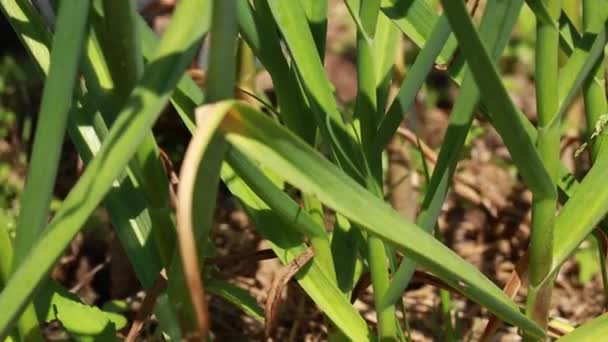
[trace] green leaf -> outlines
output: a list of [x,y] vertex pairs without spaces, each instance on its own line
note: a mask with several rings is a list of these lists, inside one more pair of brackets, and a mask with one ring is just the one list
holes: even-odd
[[605,215],[608,211],[608,189],[604,186],[606,178],[608,175],[608,155],[605,154],[600,156],[591,169],[579,185],[576,191],[569,199],[561,210],[556,219],[555,224],[552,272],[556,272],[564,261],[574,252],[577,247],[591,232]]
[[[537,19],[538,20],[542,21],[546,24],[550,25],[555,26],[553,18],[545,4],[542,0],[526,0],[526,3],[528,6],[534,13]],[[557,25],[556,28],[557,30]]]
[[203,13],[208,4],[205,0],[181,2],[174,14],[172,22],[165,34],[155,56],[147,66],[143,76],[118,117],[97,155],[87,168],[76,185],[69,194],[58,212],[36,244],[29,252],[20,267],[15,272],[0,295],[0,306],[5,312],[0,317],[0,337],[5,336],[11,325],[33,294],[35,290],[65,248],[103,198],[135,152],[137,147],[153,124],[168,100],[173,88],[183,74],[185,69],[189,64],[202,35],[208,27],[208,23],[203,23],[190,17],[192,12]]
[[[381,9],[386,16],[392,20],[397,27],[417,45],[421,47],[434,42],[431,38],[431,32],[437,27],[438,17],[436,13],[425,0],[382,0],[381,5]],[[448,64],[456,48],[456,40],[452,37],[440,45],[441,52],[436,59],[439,64]]]
[[518,117],[518,111],[509,96],[470,18],[462,1],[447,1],[442,1],[446,14],[462,48],[462,52],[466,57],[470,69],[478,86],[485,104],[492,116],[494,126],[501,136],[526,184],[532,192],[541,198],[545,196],[551,197],[556,190],[535,148],[534,143],[527,135],[526,131]]
[[[144,201],[129,178],[122,177],[106,197],[104,204],[109,211],[114,226],[140,281],[145,288],[151,287],[161,268],[156,255],[152,253],[153,244],[147,243],[150,227],[150,221]],[[50,43],[52,38],[39,15],[29,2],[16,3],[11,1],[5,1],[2,8],[37,65],[40,73],[44,75],[48,72]],[[107,133],[107,128],[96,111],[99,100],[89,97],[76,96],[86,108],[81,108],[79,104],[73,106],[69,117],[68,131],[73,142],[86,165],[98,150],[102,140]],[[87,57],[93,61],[96,59],[89,57],[97,53],[95,49],[89,47]],[[28,23],[27,26],[20,23]]]
[[116,334],[117,330],[124,328],[127,324],[126,318],[121,315],[115,313],[105,312],[94,306],[90,306],[82,303],[78,297],[67,290],[57,283],[51,281],[39,294],[36,299],[36,306],[39,317],[43,317],[46,323],[56,320],[60,321],[62,325],[70,335],[78,341],[118,341]]
[[[471,73],[467,67],[459,96],[456,100],[442,146],[438,156],[437,162],[427,189],[417,221],[418,225],[429,233],[435,227],[448,191],[448,183],[453,173],[471,125],[475,109],[480,99],[479,92]],[[496,61],[505,47],[511,31],[517,20],[521,8],[524,0],[514,1],[492,2],[488,4],[480,25],[480,33],[492,51],[492,59]],[[409,282],[409,279],[413,273],[415,265],[411,260],[406,259],[393,277],[393,281],[385,297],[385,303],[394,302],[399,298]]]
[[327,28],[328,2],[327,0],[299,0],[303,7],[315,42],[320,59],[324,60],[326,42]]
[[333,95],[331,84],[315,48],[314,40],[306,22],[306,17],[303,9],[298,1],[266,0],[288,47],[291,56],[314,113],[317,124],[326,143],[330,144],[337,163],[351,175],[360,178],[361,182],[365,182],[365,176],[360,171],[363,167],[363,155],[354,140],[347,131]]
[[306,99],[298,81],[296,71],[288,62],[283,53],[275,21],[266,1],[255,0],[256,7],[255,12],[248,0],[237,0],[237,12],[241,35],[268,71],[272,79],[278,102],[280,115],[287,127],[311,144],[315,144],[316,124],[313,113]]
[[577,328],[573,331],[562,337],[557,340],[559,342],[568,342],[591,341],[599,341],[605,338],[608,334],[608,314],[604,314],[588,322]]
[[249,292],[239,287],[224,281],[214,278],[205,279],[205,288],[210,293],[218,296],[226,300],[239,308],[259,322],[263,324],[264,322],[264,310],[260,307],[255,299],[249,293]]
[[86,32],[90,1],[65,2],[60,5],[55,32],[55,37],[51,51],[48,75],[43,91],[38,122],[24,190],[21,197],[21,207],[17,225],[17,232],[14,251],[13,269],[19,265],[35,242],[46,225],[48,218],[52,193],[60,157],[63,139],[65,135],[69,110],[71,105]]
[[[247,169],[255,168],[248,160],[231,148],[226,156],[229,162],[222,167],[221,176],[231,193],[237,198],[244,209],[256,224],[256,229],[263,237],[269,241],[272,248],[283,264],[287,264],[307,249],[301,235],[296,233],[296,229],[284,229],[293,225],[298,218],[297,213],[292,220],[282,218],[265,203],[234,171],[239,169],[241,174],[245,174]],[[303,289],[336,326],[342,330],[344,334],[354,340],[368,340],[370,334],[363,319],[342,293],[330,279],[323,267],[315,256],[309,267],[297,274],[296,278]]]
[[315,196],[332,208],[367,230],[371,234],[393,244],[407,256],[413,259],[468,297],[485,306],[503,320],[510,322],[535,335],[542,336],[543,332],[537,325],[523,316],[508,297],[471,265],[464,261],[460,257],[415,225],[403,220],[395,211],[344,174],[335,166],[321,157],[309,146],[264,115],[243,104],[230,102],[225,102],[217,106],[206,122],[209,127],[212,118],[226,115],[219,128],[226,134],[226,139],[236,148],[263,167],[267,167],[280,174],[289,182],[302,190]]
[[428,43],[425,44],[409,71],[407,77],[401,86],[395,99],[387,111],[386,115],[380,123],[373,145],[373,149],[376,153],[380,153],[393,136],[404,118],[410,110],[419,91],[435,63],[435,60],[448,39],[451,32],[449,24],[445,16],[441,16],[437,21],[429,37]]

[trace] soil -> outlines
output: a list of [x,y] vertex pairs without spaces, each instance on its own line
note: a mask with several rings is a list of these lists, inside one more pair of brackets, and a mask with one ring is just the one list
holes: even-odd
[[[482,132],[469,143],[456,172],[458,179],[454,184],[443,207],[438,226],[438,238],[464,258],[477,267],[500,287],[504,286],[527,247],[529,234],[531,195],[511,167],[510,157],[500,138],[490,125],[480,118],[474,122]],[[87,303],[101,305],[113,299],[126,299],[130,309],[127,316],[132,320],[144,297],[122,248],[112,232],[106,212],[101,207],[89,224],[93,227],[78,235],[52,272],[52,277],[77,294]],[[408,324],[412,341],[446,341],[445,328],[448,319],[457,327],[458,339],[474,341],[478,339],[489,317],[487,310],[459,295],[452,295],[452,309],[449,317],[443,314],[440,288],[415,279],[403,295],[405,312],[398,311],[399,318]],[[569,259],[557,277],[552,297],[551,317],[577,325],[603,313],[605,300],[600,275],[596,273],[589,281],[580,282],[581,265],[573,259]],[[331,1],[331,14],[328,29],[328,46],[325,62],[327,72],[336,89],[336,96],[341,105],[348,106],[356,97],[356,70],[352,54],[354,29],[341,2]],[[414,220],[418,211],[425,179],[417,163],[417,149],[405,139],[395,138],[388,147],[390,164],[387,179],[388,199],[404,218]],[[327,325],[322,314],[293,280],[283,294],[279,317],[272,341],[323,341],[327,339]],[[222,187],[218,200],[217,219],[212,239],[217,248],[218,257],[251,253],[268,248],[247,216]],[[265,332],[263,326],[220,298],[208,296],[212,331],[218,341],[260,340]],[[221,277],[246,290],[263,306],[274,280],[284,267],[274,259],[218,267]],[[425,109],[417,118],[420,124],[415,133],[437,153],[450,116],[451,105],[459,90],[448,83],[441,106],[423,104],[432,89],[428,88],[419,95],[419,101]],[[188,134],[181,125],[175,125],[172,112],[168,109],[155,128],[162,149],[174,152],[184,147]],[[57,198],[65,196],[78,177],[82,167],[71,144],[66,141],[56,191]],[[514,73],[507,76],[517,87],[511,92],[515,102],[533,121],[535,116],[534,87],[527,75]],[[22,184],[26,167],[14,156],[23,146],[10,137],[0,142],[0,161],[12,164],[12,177]],[[576,127],[565,134],[563,150],[564,162],[578,175],[584,173],[588,165],[570,157],[580,143]],[[150,22],[160,31],[167,23],[172,1],[162,1],[162,5],[148,8]],[[371,291],[369,286],[354,303],[372,327],[376,322]],[[515,328],[501,326],[495,341],[519,341]],[[271,91],[272,84],[262,72],[257,83],[260,91]],[[580,100],[572,106],[571,117],[580,118],[582,107]],[[155,324],[153,317],[146,325],[146,331],[153,331]],[[406,53],[415,51],[410,43],[404,42]],[[180,161],[178,151],[173,156],[177,168]],[[51,327],[47,336],[51,338],[58,329]],[[436,77],[446,77],[442,70],[435,70]],[[523,289],[516,298],[523,305]]]

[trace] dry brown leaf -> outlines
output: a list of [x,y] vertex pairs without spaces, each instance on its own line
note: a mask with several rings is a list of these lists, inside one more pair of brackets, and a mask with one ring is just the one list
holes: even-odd
[[310,261],[314,254],[312,248],[308,248],[307,250],[299,255],[288,264],[274,280],[265,305],[265,334],[266,338],[270,337],[277,323],[278,311],[281,300],[281,295],[285,287],[296,273],[309,261]]
[[146,294],[141,306],[138,311],[127,336],[125,340],[127,342],[134,342],[144,326],[145,322],[152,313],[157,299],[161,292],[166,288],[167,282],[164,269],[159,275],[154,285]]
[[205,124],[201,118],[209,118],[216,105],[212,104],[198,108],[196,113],[199,120],[197,128],[187,148],[180,172],[177,197],[176,213],[177,223],[177,234],[184,275],[191,299],[196,317],[198,328],[198,335],[186,338],[204,340],[209,330],[209,319],[207,303],[200,273],[201,268],[199,263],[193,224],[194,196],[193,192],[202,156],[200,154],[207,142],[201,135],[205,132]]
[[[503,290],[504,293],[512,299],[516,296],[524,281],[527,281],[528,271],[528,255],[527,253],[522,256],[512,273]],[[500,326],[501,322],[495,315],[491,315],[480,339],[480,342],[485,342],[490,341],[492,336]]]

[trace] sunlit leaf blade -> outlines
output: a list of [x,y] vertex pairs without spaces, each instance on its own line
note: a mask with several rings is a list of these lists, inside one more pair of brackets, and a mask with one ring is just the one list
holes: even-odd
[[555,272],[568,257],[576,248],[591,232],[608,211],[608,191],[604,185],[608,174],[608,155],[601,155],[582,181],[578,186],[576,191],[563,207],[556,219],[555,226],[555,239],[553,253],[552,271]]
[[376,34],[374,41],[374,48],[376,63],[375,62],[376,76],[377,109],[378,123],[383,118],[389,97],[393,78],[393,67],[395,63],[397,54],[401,46],[400,42],[401,40],[399,32],[395,26],[391,23],[389,19],[384,16],[380,15],[378,19]]
[[79,341],[118,341],[116,335],[116,331],[125,327],[127,323],[126,318],[118,314],[103,311],[96,307],[84,304],[79,298],[57,283],[52,281],[40,293],[37,299],[39,305],[37,305],[38,316],[43,318],[45,322],[49,323],[56,320],[59,321],[71,337]]
[[269,73],[272,79],[278,102],[280,116],[287,127],[311,144],[315,143],[316,123],[313,113],[296,78],[297,74],[294,65],[290,66],[283,53],[275,22],[267,3],[262,0],[255,0],[255,11],[248,0],[237,0],[237,13],[240,30],[242,37]]
[[[458,97],[452,111],[442,147],[438,156],[437,162],[428,186],[417,221],[418,225],[429,232],[435,227],[448,191],[448,184],[454,170],[471,125],[475,109],[479,100],[479,91],[470,72],[467,67],[465,78]],[[480,25],[480,34],[492,52],[492,59],[496,60],[500,55],[505,47],[511,31],[517,20],[521,8],[523,4],[523,0],[517,1],[493,2],[488,4]],[[385,297],[385,303],[395,302],[405,289],[414,270],[415,264],[406,258],[393,277],[393,281]]]
[[518,112],[510,98],[470,18],[462,1],[442,1],[452,28],[458,39],[473,75],[479,88],[485,104],[492,116],[494,126],[501,136],[526,184],[534,194],[541,195],[546,194],[550,195],[556,191],[539,157],[532,140],[528,138],[522,123],[518,119]]
[[306,17],[310,27],[320,59],[324,59],[326,43],[327,29],[328,0],[299,0],[306,14]]
[[604,314],[590,321],[585,323],[573,331],[562,337],[557,340],[559,342],[568,342],[591,341],[599,341],[605,338],[608,334],[608,314]]
[[[426,1],[422,0],[382,0],[381,4],[381,8],[384,14],[393,21],[396,26],[417,45],[421,47],[434,42],[431,38],[431,32],[437,27],[438,19],[438,15]],[[456,48],[456,40],[452,37],[440,46],[441,53],[433,61],[437,60],[438,64],[448,64]]]
[[[144,201],[129,179],[124,177],[119,180],[119,185],[115,185],[105,199],[104,204],[110,212],[110,217],[121,241],[138,277],[144,288],[149,288],[160,270],[160,266],[152,245],[148,240],[150,224]],[[36,63],[40,72],[45,75],[48,71],[51,36],[41,18],[28,2],[17,4],[11,1],[5,1],[2,8],[32,57]],[[107,127],[100,121],[94,119],[97,114],[94,109],[100,104],[89,97],[84,98],[77,96],[82,101],[83,109],[78,105],[72,107],[68,124],[68,132],[83,161],[87,164],[96,152],[101,144],[100,140],[107,134]],[[30,23],[27,30],[18,22],[25,22]],[[91,50],[87,54],[90,59]],[[129,207],[122,203],[130,203]]]
[[407,113],[409,112],[420,89],[426,80],[428,74],[434,65],[434,62],[451,33],[451,31],[446,16],[441,16],[437,21],[430,34],[428,42],[424,46],[411,67],[405,80],[401,86],[396,97],[388,109],[386,115],[380,123],[372,148],[377,153],[381,152],[392,137]]
[[[302,236],[296,233],[294,229],[285,229],[284,227],[293,225],[292,221],[282,219],[271,210],[234,171],[238,169],[240,174],[245,174],[247,169],[256,167],[243,156],[232,148],[227,154],[228,164],[224,164],[221,173],[221,177],[231,192],[239,201],[244,209],[256,224],[256,229],[263,237],[269,241],[272,248],[283,264],[287,264],[306,249]],[[365,340],[369,338],[369,332],[363,319],[327,276],[315,257],[305,272],[299,273],[296,277],[300,285],[326,315],[348,336],[353,340]]]
[[403,252],[465,295],[485,306],[503,320],[514,324],[537,336],[543,335],[542,330],[535,324],[523,316],[512,302],[492,283],[471,265],[418,227],[404,220],[392,209],[339,170],[298,138],[275,123],[263,114],[243,104],[226,102],[214,115],[227,115],[219,128],[225,132],[227,140],[236,148],[263,167],[267,167],[282,175],[286,180],[303,191],[314,195],[326,204],[373,234],[393,244]]
[[48,217],[53,188],[58,167],[62,144],[66,129],[69,111],[72,101],[86,31],[87,17],[90,1],[65,2],[60,6],[55,33],[55,37],[50,56],[49,70],[42,97],[38,122],[34,140],[34,144],[24,191],[21,198],[21,207],[17,225],[17,233],[14,250],[14,267],[18,266],[35,242],[46,225]]
[[[88,101],[89,107],[99,108],[99,114],[95,113],[93,122],[100,126],[102,122],[112,125],[120,108],[125,102],[142,74],[143,64],[136,19],[138,17],[132,4],[121,1],[110,0],[103,2],[104,12],[97,5],[91,15],[94,28],[89,39],[87,59],[83,72],[89,97],[95,97],[97,101]],[[151,226],[150,235],[158,252],[160,261],[164,266],[169,264],[175,248],[175,226],[171,217],[171,211],[169,203],[169,185],[154,136],[148,132],[129,165],[129,175],[134,178],[148,211]],[[96,127],[102,137],[108,133]],[[114,39],[120,35],[123,39]]]
[[548,9],[545,4],[542,0],[526,0],[526,3],[535,14],[537,20],[541,20],[545,22],[546,23],[553,25],[553,20]]
[[332,87],[314,47],[314,41],[307,24],[304,11],[298,1],[290,2],[278,0],[267,0],[268,5],[287,44],[292,59],[305,90],[316,120],[325,141],[332,147],[332,151],[338,164],[352,176],[361,178],[362,183],[366,177],[360,173],[363,164],[361,152],[357,145],[346,129],[332,92]]
[[[602,54],[607,41],[607,37],[604,29],[598,34],[585,34],[577,45],[568,62],[564,68],[560,72],[559,103],[559,109],[551,124],[552,125],[557,125],[565,114],[575,96],[579,90],[583,82],[591,72],[598,59]],[[604,15],[604,22],[608,17],[608,15]]]
[[125,108],[121,112],[95,159],[91,162],[77,184],[72,190],[38,242],[29,252],[21,267],[17,269],[0,295],[0,306],[4,311],[0,318],[0,336],[5,336],[12,323],[26,304],[46,274],[68,244],[103,198],[135,152],[138,144],[153,124],[168,100],[173,88],[190,62],[201,36],[208,26],[196,20],[188,20],[192,12],[203,12],[207,4],[205,0],[180,3],[174,15],[174,20],[163,37],[162,43],[147,68],[142,79],[130,97]]

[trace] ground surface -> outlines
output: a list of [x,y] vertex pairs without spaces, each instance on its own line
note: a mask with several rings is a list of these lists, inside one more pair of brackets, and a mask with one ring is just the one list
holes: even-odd
[[[472,137],[459,165],[453,187],[444,206],[439,223],[440,239],[502,287],[526,248],[529,234],[531,196],[511,168],[509,155],[499,137],[486,122],[476,121],[476,136]],[[131,310],[128,314],[131,319],[141,303],[143,295],[120,246],[113,234],[104,210],[100,209],[90,223],[91,228],[76,238],[53,272],[54,277],[89,303],[101,305],[112,299],[125,299]],[[597,269],[597,256],[588,242],[577,258],[569,260],[557,278],[553,299],[552,317],[565,319],[572,324],[578,324],[602,313],[604,300],[601,282]],[[390,144],[388,156],[391,161],[387,177],[388,199],[406,219],[415,219],[425,180],[420,168],[420,158],[417,151],[407,139],[397,138]],[[347,105],[353,101],[356,91],[355,65],[352,56],[353,27],[348,21],[345,8],[336,1],[332,2],[325,66],[341,103]],[[419,136],[436,153],[440,146],[457,90],[440,70],[436,70],[419,97],[419,111],[414,118]],[[445,341],[446,316],[442,312],[442,303],[439,289],[415,279],[404,295],[405,315],[414,341]],[[306,341],[321,341],[326,339],[327,331],[323,316],[296,283],[290,283],[283,299],[275,340]],[[212,235],[220,256],[243,255],[268,248],[256,232],[250,221],[224,190],[218,200],[217,224]],[[210,297],[210,306],[213,331],[219,341],[258,340],[263,333],[264,327],[219,298]],[[247,290],[263,305],[275,277],[282,267],[275,259],[255,263],[235,262],[231,265],[218,267],[222,277]],[[3,123],[10,131],[0,142],[0,162],[9,166],[8,179],[17,193],[23,182],[26,166],[19,156],[27,152],[27,145],[23,141],[19,124]],[[476,340],[485,324],[487,311],[455,294],[452,298],[451,320],[457,328],[456,339]],[[529,65],[525,60],[503,60],[514,100],[530,118],[535,119],[534,86],[530,79]],[[177,168],[187,133],[170,118],[174,113],[167,111],[155,128],[161,147],[173,157]],[[81,166],[71,145],[66,142],[55,196],[62,199],[77,179]],[[579,126],[571,125],[563,140],[563,158],[567,165],[579,175],[585,172],[585,160],[574,160],[572,156],[578,144]],[[159,31],[170,17],[171,0],[149,10],[151,21]],[[355,302],[371,325],[375,323],[370,288]],[[41,85],[40,80],[27,83],[30,112],[35,113]],[[496,339],[512,341],[517,339],[514,329],[501,328]],[[258,76],[258,90],[271,91],[272,85],[263,73]],[[582,110],[580,100],[571,109],[572,122],[576,122]],[[18,47],[11,46],[7,51],[14,56],[21,56]],[[6,206],[16,206],[17,198],[12,194]],[[404,48],[407,54],[416,51],[405,41]],[[4,103],[11,100],[12,93],[2,93]],[[155,324],[152,320],[147,328],[152,330]],[[56,336],[50,328],[49,337]]]

